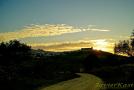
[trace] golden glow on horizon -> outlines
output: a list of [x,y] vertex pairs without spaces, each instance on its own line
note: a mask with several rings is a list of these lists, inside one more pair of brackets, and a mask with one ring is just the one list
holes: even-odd
[[56,43],[47,43],[43,44],[45,43],[37,44],[29,44],[35,49],[42,49],[47,51],[51,51],[60,52],[67,51],[78,50],[82,48],[88,48],[92,47],[97,50],[100,50],[109,52],[113,53],[113,45],[115,45],[111,42],[109,42],[105,39],[99,39],[97,40],[83,41],[66,42]]
[[107,51],[107,48],[108,42],[105,41],[107,40],[96,40],[95,45],[95,49],[105,51]]
[[[33,38],[30,40],[35,39],[32,37],[38,37],[36,38],[45,37],[49,37],[53,36],[54,37],[58,35],[69,34],[71,33],[82,32],[88,31],[88,33],[91,32],[95,31],[96,32],[109,32],[110,30],[96,28],[94,27],[91,28],[91,26],[87,28],[81,27],[75,27],[70,25],[62,24],[46,24],[44,25],[33,25],[27,26],[18,31],[14,32],[10,32],[0,33],[0,42],[2,41],[6,41],[15,39],[22,40],[20,39],[29,40],[26,38]],[[67,40],[64,41],[64,40],[60,42],[56,42],[56,40],[53,42],[46,43],[45,41],[40,42],[42,43],[37,43],[36,40],[33,44],[32,41],[30,44],[30,41],[26,43],[36,49],[41,49],[51,51],[66,51],[77,50],[83,48],[88,48],[93,47],[95,49],[105,51],[112,52],[113,47],[111,43],[111,42],[106,39],[102,39],[90,40],[88,37],[88,40],[82,39],[84,40],[73,41],[71,42]],[[65,40],[66,38],[68,36],[65,36]],[[83,38],[85,38],[84,36],[83,34]],[[73,40],[73,37],[69,37],[72,38]],[[57,43],[54,43],[55,42]]]
[[99,39],[97,40],[92,40],[92,41],[94,45],[94,49],[99,50],[105,51],[113,53],[113,43],[109,42],[105,39]]
[[38,44],[40,43],[36,44],[28,44],[33,47],[31,48],[37,49],[41,49],[49,51],[54,51],[58,52],[67,51],[77,50],[83,48],[88,48],[92,46],[92,42],[91,44],[90,41],[87,41],[81,40],[79,41],[65,42],[50,43],[42,43]]

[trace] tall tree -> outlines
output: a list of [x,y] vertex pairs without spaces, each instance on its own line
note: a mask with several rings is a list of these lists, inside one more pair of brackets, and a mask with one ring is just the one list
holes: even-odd
[[120,40],[116,45],[115,43],[114,49],[114,53],[117,54],[125,54],[129,56],[134,56],[134,31],[133,29],[131,36],[130,35],[130,40]]
[[133,51],[134,49],[134,29],[131,35],[131,39],[130,37],[131,41],[131,46]]

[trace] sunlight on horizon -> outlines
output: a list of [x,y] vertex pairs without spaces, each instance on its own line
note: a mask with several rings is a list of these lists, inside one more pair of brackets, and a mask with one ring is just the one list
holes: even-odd
[[108,41],[107,43],[106,40],[96,40],[95,45],[96,46],[95,49],[104,51],[108,51],[107,50]]
[[113,53],[113,43],[108,42],[106,39],[100,39],[96,40],[92,40],[92,41],[94,45],[94,49],[108,52]]
[[33,44],[30,45],[34,48],[32,49],[42,49],[46,51],[50,51],[59,52],[69,51],[80,50],[82,48],[89,48],[93,47],[93,49],[98,50],[104,51],[108,52],[113,53],[113,43],[108,41],[105,39],[98,39],[96,40],[90,40],[91,45],[90,43],[89,45],[89,42],[85,41],[86,42],[82,41],[84,42],[74,42],[62,43],[58,43],[44,44],[35,44],[31,45]]

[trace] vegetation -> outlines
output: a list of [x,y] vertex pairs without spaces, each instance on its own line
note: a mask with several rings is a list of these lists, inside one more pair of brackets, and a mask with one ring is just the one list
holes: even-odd
[[[31,47],[19,42],[20,41],[14,40],[12,40],[8,42],[1,42],[0,45],[0,81],[3,82],[2,85],[4,87],[0,87],[3,90],[3,89],[24,90],[31,90],[35,89],[42,84],[47,86],[48,85],[61,81],[69,79],[76,77],[79,77],[75,73],[70,72],[73,71],[72,66],[67,60],[66,55],[59,57],[61,55],[55,56],[39,56],[38,53],[35,55],[33,53],[34,50],[31,49]],[[75,60],[71,62],[77,62]],[[66,59],[63,59],[64,56]],[[71,63],[73,64],[75,63]]]
[[130,37],[130,40],[125,40],[121,41],[121,39],[116,45],[115,43],[114,52],[117,54],[127,54],[129,56],[134,56],[134,29]]
[[[75,74],[78,73],[88,73],[93,74],[99,77],[106,82],[110,83],[117,82],[124,82],[128,81],[129,82],[133,82],[134,78],[133,76],[134,74],[134,57],[129,57],[121,56],[113,54],[106,52],[94,50],[93,49],[72,51],[70,52],[62,52],[58,53],[51,52],[47,52],[40,50],[32,50],[30,46],[27,46],[27,45],[16,40],[11,40],[13,41],[5,42],[1,42],[0,45],[0,80],[2,83],[3,81],[2,86],[8,86],[6,87],[0,87],[2,90],[6,89],[21,90],[36,90],[37,88],[42,86],[42,85],[46,87],[47,86],[58,82],[63,81],[77,77],[79,77],[80,76]],[[52,56],[51,53],[55,53]]]

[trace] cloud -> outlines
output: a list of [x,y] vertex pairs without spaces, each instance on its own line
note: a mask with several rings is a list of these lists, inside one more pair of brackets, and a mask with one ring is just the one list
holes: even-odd
[[36,44],[38,43],[33,44],[29,44],[31,45],[33,49],[42,49],[48,51],[66,51],[77,50],[83,48],[88,48],[92,47],[97,50],[101,50],[106,51],[113,53],[113,48],[114,44],[113,40],[101,39],[97,39],[95,40],[82,40],[78,41],[66,42],[49,43],[40,43]]
[[92,28],[77,28],[69,25],[63,24],[58,24],[52,25],[48,24],[42,25],[37,25],[31,24],[33,25],[26,26],[22,29],[18,31],[14,32],[10,32],[0,33],[0,41],[6,41],[14,39],[19,39],[21,38],[34,37],[49,36],[62,35],[62,34],[73,33],[87,31],[104,31],[102,32],[106,31],[110,31],[111,30],[106,30],[94,28],[90,29]]
[[98,31],[107,32],[111,30],[101,29],[89,29],[92,31]]
[[88,48],[92,46],[93,45],[89,42],[91,41],[75,41],[71,42],[65,42],[57,43],[53,43],[43,44],[45,43],[39,44],[29,44],[31,45],[33,49],[41,49],[49,51],[66,51],[77,50],[81,48]]
[[46,36],[50,36],[59,35],[63,34],[68,33],[80,32],[82,30],[71,27],[73,26],[68,26],[63,24],[51,25],[45,24],[47,25],[36,25],[24,26],[26,27],[21,30],[16,32],[14,32],[0,33],[0,36],[1,40],[5,41],[8,40],[23,38],[29,37],[33,37]]

